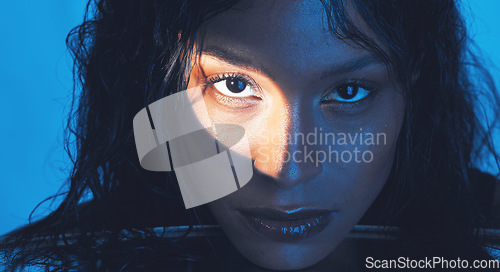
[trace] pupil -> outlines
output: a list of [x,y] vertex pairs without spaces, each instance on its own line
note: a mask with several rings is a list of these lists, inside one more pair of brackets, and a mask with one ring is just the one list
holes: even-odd
[[229,90],[234,93],[239,93],[243,91],[246,87],[246,83],[241,80],[237,79],[228,79],[230,80],[226,80],[226,85]]
[[348,85],[341,88],[339,94],[343,99],[351,99],[356,96],[356,95],[358,91],[358,87],[352,86],[353,85]]

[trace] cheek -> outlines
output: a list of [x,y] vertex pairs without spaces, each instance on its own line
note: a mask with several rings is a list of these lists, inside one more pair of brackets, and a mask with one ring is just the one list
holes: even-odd
[[337,177],[336,181],[335,190],[343,192],[335,195],[341,196],[341,202],[345,211],[349,210],[348,216],[361,217],[378,195],[385,184],[390,174],[394,160],[398,138],[400,133],[404,112],[403,99],[399,94],[386,99],[371,111],[356,120],[352,120],[344,123],[342,130],[352,135],[362,135],[364,139],[356,141],[358,143],[345,148],[350,151],[357,149],[358,153],[361,158],[359,163],[353,162],[349,163],[331,164],[327,165],[328,169],[333,175]]
[[370,162],[366,162],[358,163],[350,167],[340,170],[340,172],[344,172],[345,179],[342,182],[344,187],[343,200],[343,207],[348,210],[352,209],[353,216],[359,217],[362,216],[378,195],[385,184],[392,168],[393,161],[394,149],[390,146],[375,146],[372,148],[365,149],[364,152],[370,152],[372,159]]

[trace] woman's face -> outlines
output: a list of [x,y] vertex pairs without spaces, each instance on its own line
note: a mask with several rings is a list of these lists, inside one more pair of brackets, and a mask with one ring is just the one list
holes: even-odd
[[[299,269],[313,265],[331,253],[367,210],[382,189],[390,173],[404,110],[404,103],[399,86],[382,61],[373,54],[347,41],[339,40],[329,32],[324,8],[319,1],[266,1],[243,3],[210,19],[203,27],[205,33],[203,42],[198,44],[203,52],[192,68],[189,87],[202,86],[204,90],[204,99],[211,118],[216,123],[229,123],[241,125],[246,131],[254,164],[254,174],[249,183],[234,193],[208,204],[214,216],[236,248],[249,260],[263,267],[273,269]],[[367,30],[361,20],[354,18],[354,22],[363,30]]]

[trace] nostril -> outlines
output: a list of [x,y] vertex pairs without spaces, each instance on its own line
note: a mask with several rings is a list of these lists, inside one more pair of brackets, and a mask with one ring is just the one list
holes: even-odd
[[278,186],[283,187],[292,187],[297,185],[300,183],[313,178],[321,174],[323,170],[323,167],[321,163],[301,162],[292,160],[276,166],[274,169],[270,169],[269,165],[263,164],[259,164],[258,161],[254,161],[254,175],[258,175],[272,178],[272,179]]
[[313,178],[322,173],[323,167],[321,163],[311,162],[300,162],[292,160],[284,164],[278,175],[277,179],[277,183],[282,186],[295,186],[300,183]]

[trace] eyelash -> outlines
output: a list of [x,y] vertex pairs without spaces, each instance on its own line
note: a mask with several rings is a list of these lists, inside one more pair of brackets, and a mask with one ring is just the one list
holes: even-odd
[[[231,80],[240,80],[244,82],[258,93],[261,94],[261,89],[259,85],[250,77],[244,74],[236,73],[225,73],[207,77],[205,79],[203,94],[208,88],[219,82],[230,79]],[[252,96],[253,100],[248,97],[239,98],[235,97],[230,97],[222,94],[214,90],[213,95],[215,95],[217,100],[231,107],[244,108],[248,107],[253,103],[249,103],[249,101],[255,102],[263,98],[259,95],[253,98]]]
[[321,103],[328,104],[334,103],[337,104],[345,104],[350,106],[354,106],[359,103],[363,103],[366,99],[371,97],[375,94],[377,90],[372,85],[372,84],[362,81],[356,80],[348,80],[350,81],[345,81],[338,84],[336,84],[334,88],[329,89],[323,93],[321,97],[322,99],[328,95],[334,92],[338,92],[339,89],[345,87],[349,86],[353,86],[357,88],[361,88],[370,92],[365,97],[361,99],[354,102],[338,101],[330,100],[332,101],[321,101]]

